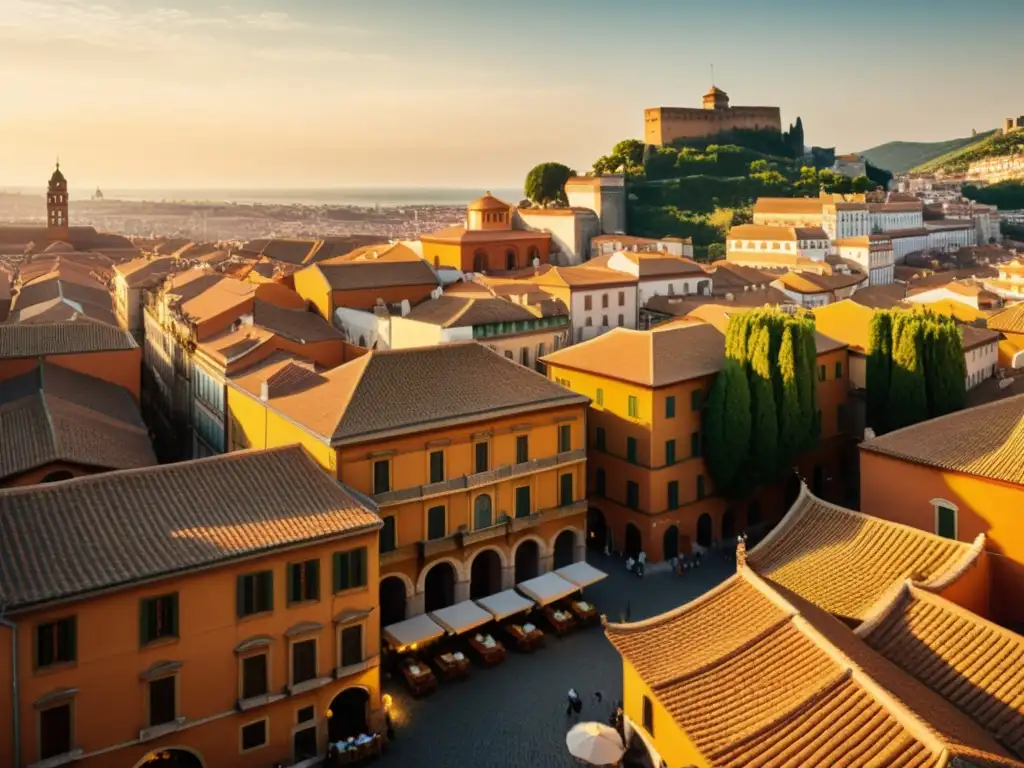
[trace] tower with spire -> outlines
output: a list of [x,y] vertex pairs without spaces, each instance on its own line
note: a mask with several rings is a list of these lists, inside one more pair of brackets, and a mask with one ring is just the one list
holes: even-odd
[[47,192],[47,236],[49,241],[68,241],[69,235],[68,200],[67,181],[60,169],[59,158],[55,169],[49,180]]

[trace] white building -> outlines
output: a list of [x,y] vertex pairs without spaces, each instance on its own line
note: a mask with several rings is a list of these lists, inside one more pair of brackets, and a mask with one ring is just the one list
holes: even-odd
[[1011,300],[1015,301],[1024,300],[1024,262],[1016,258],[1009,263],[997,265],[998,273],[998,278],[990,278],[983,281],[984,287],[1006,300]]
[[869,276],[869,285],[885,285],[894,282],[894,255],[892,241],[885,235],[870,235],[838,240],[834,243],[839,259],[854,263],[859,270]]
[[870,213],[866,202],[851,202],[837,199],[823,204],[823,216],[821,226],[833,241],[841,239],[868,236],[871,232]]
[[605,234],[624,233],[627,228],[625,177],[620,173],[601,176],[572,177],[566,183],[564,189],[569,206],[591,210],[596,214],[600,222],[600,231]]
[[809,272],[787,272],[772,283],[772,287],[777,288],[796,304],[808,308],[824,306],[850,297],[859,289],[868,285],[868,274],[845,271],[838,271],[833,274],[817,274]]
[[953,220],[946,219],[939,221],[930,221],[925,223],[925,227],[928,232],[928,249],[949,252],[954,252],[965,246],[973,246],[977,244],[977,233],[973,220]]
[[712,286],[711,276],[697,263],[689,259],[667,253],[620,251],[611,255],[598,257],[591,261],[591,266],[602,267],[637,278],[637,303],[642,307],[650,297],[666,295],[671,296],[710,295]]
[[921,226],[920,228],[886,231],[885,235],[889,238],[892,244],[894,264],[903,264],[909,254],[921,252],[928,248],[928,230]]
[[960,326],[965,358],[967,375],[965,384],[969,390],[995,375],[998,368],[998,349],[999,333],[983,328],[978,328],[967,325]]
[[829,240],[865,236],[871,233],[870,213],[863,194],[851,195],[828,194],[823,192],[816,198],[760,198],[754,203],[753,220],[755,224],[798,227],[819,227],[825,230]]
[[830,242],[827,233],[820,227],[789,226],[748,224],[733,227],[727,236],[726,249],[726,262],[756,268],[787,268],[802,269],[823,268],[826,258],[830,251]]
[[534,230],[549,233],[552,237],[549,256],[550,263],[566,266],[579,264],[589,258],[591,240],[601,233],[601,222],[597,213],[589,208],[576,207],[572,208],[516,208],[516,216],[523,229]]
[[1024,153],[991,157],[975,161],[969,164],[966,176],[968,181],[981,182],[988,184],[998,183],[1003,181],[1024,179]]
[[912,303],[925,305],[943,301],[953,301],[976,310],[987,311],[1000,308],[1002,302],[998,294],[987,289],[983,282],[971,279],[966,280],[956,280],[930,288],[922,289],[911,289],[904,301]]
[[868,204],[870,219],[871,231],[877,233],[887,233],[897,230],[918,230],[924,227],[923,213],[924,209],[923,202],[917,201],[903,201]]
[[648,253],[653,252],[667,253],[692,259],[694,255],[692,242],[692,238],[667,237],[658,239],[618,234],[611,235],[600,235],[591,239],[591,256],[609,255],[619,251],[627,251]]

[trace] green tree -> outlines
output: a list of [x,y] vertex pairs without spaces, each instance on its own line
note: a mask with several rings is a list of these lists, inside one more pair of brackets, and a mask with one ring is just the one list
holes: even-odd
[[765,159],[758,159],[751,162],[749,166],[749,171],[750,175],[762,173],[766,173],[772,170],[771,166]]
[[892,430],[920,422],[928,417],[927,387],[923,361],[923,324],[920,318],[908,316],[904,313],[897,313],[898,319],[894,322],[893,355],[891,374],[890,394],[887,404],[887,424]]
[[803,441],[801,451],[813,450],[818,444],[821,425],[817,405],[817,355],[816,332],[812,316],[806,313],[797,322],[799,347],[797,351],[798,391],[800,402]]
[[785,324],[778,359],[778,366],[782,384],[778,415],[778,450],[780,471],[790,466],[796,459],[804,439],[800,406],[797,365],[797,341],[798,325],[791,322]]
[[851,185],[853,193],[864,193],[876,188],[876,184],[869,179],[866,175],[861,175],[852,179]]
[[891,313],[887,311],[876,311],[872,317],[869,334],[868,357],[866,363],[866,423],[878,434],[888,431],[886,420],[891,378],[893,324]]
[[644,142],[636,139],[627,139],[617,143],[613,148],[611,153],[613,157],[621,158],[623,164],[630,166],[639,166],[643,164],[643,160],[645,148]]
[[525,181],[524,190],[528,198],[537,205],[546,206],[553,203],[565,204],[566,200],[564,186],[573,173],[567,165],[555,162],[545,162],[534,167],[528,174]]
[[724,259],[726,256],[726,248],[724,243],[712,243],[707,246],[708,260],[713,261]]
[[737,484],[741,482],[741,474],[749,451],[751,432],[750,392],[746,373],[741,363],[732,359],[726,359],[710,390],[703,419],[705,455],[709,472],[717,490],[727,495],[736,495]]
[[776,408],[772,378],[772,363],[770,355],[770,330],[763,324],[760,329],[751,336],[750,353],[750,393],[751,409],[750,474],[758,480],[767,482],[774,479],[778,466],[778,412]]

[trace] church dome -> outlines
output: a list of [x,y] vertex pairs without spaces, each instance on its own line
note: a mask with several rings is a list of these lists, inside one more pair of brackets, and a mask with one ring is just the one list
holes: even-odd
[[66,180],[63,174],[60,169],[59,162],[58,162],[54,171],[49,180],[50,185],[66,184]]
[[488,193],[472,202],[468,206],[469,211],[491,212],[492,211],[508,211],[511,206]]

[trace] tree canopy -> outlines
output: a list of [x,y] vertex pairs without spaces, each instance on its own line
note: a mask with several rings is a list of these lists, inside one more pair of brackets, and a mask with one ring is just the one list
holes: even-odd
[[536,166],[528,173],[524,186],[524,190],[528,198],[537,205],[546,206],[553,204],[566,204],[566,200],[564,187],[569,178],[573,175],[573,171],[566,165],[555,162],[545,162]]

